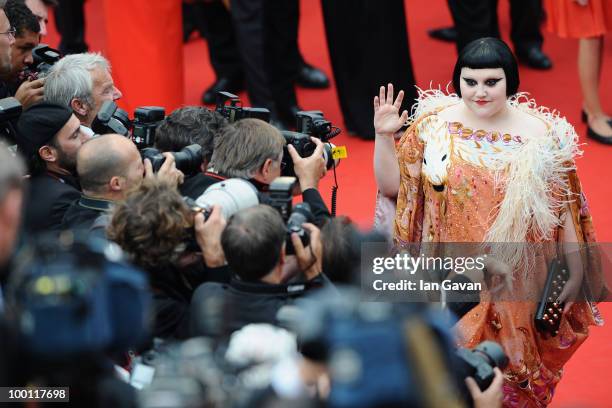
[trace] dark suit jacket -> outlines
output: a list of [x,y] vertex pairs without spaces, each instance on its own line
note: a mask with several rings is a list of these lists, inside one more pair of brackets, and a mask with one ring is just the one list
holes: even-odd
[[195,291],[192,298],[190,313],[191,325],[191,336],[225,336],[249,324],[258,323],[265,323],[278,326],[280,323],[277,317],[278,312],[283,306],[292,305],[296,299],[323,287],[331,287],[329,280],[322,274],[309,281],[276,285],[259,282],[246,282],[233,279],[228,283],[208,282],[202,284]]
[[45,173],[31,178],[28,197],[25,203],[24,228],[26,232],[33,233],[59,229],[61,225],[63,217],[70,204],[80,198],[80,187],[75,177],[62,175],[50,172]]
[[94,198],[83,195],[80,198],[72,203],[67,210],[64,215],[61,227],[62,230],[90,230],[96,220],[96,219],[110,210],[112,202],[107,200]]

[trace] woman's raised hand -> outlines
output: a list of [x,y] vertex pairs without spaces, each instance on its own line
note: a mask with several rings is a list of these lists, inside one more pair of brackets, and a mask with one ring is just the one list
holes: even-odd
[[393,85],[389,82],[387,89],[383,86],[380,87],[379,95],[374,97],[374,121],[375,133],[378,135],[384,135],[395,134],[404,124],[408,117],[408,111],[404,110],[400,117],[399,112],[405,92],[403,90],[398,93],[397,98],[393,102],[393,93],[394,95]]

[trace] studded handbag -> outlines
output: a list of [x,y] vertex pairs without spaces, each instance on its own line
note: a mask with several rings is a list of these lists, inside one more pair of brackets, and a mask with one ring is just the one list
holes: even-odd
[[550,261],[544,289],[535,314],[535,327],[541,333],[546,333],[554,337],[558,334],[564,306],[564,303],[557,302],[557,298],[561,293],[569,277],[569,272],[564,261],[557,257]]

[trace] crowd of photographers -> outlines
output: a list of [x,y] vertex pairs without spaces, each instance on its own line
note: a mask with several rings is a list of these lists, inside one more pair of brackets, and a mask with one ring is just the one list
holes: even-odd
[[[340,132],[317,111],[297,113],[295,132],[281,131],[269,124],[268,110],[242,107],[235,95],[219,93],[217,110],[186,106],[166,115],[162,107],[137,108],[133,120],[113,102],[123,96],[114,84],[110,64],[101,54],[83,53],[63,57],[39,42],[37,17],[19,0],[10,0],[0,8],[0,76],[7,98],[1,100],[0,189],[0,385],[69,387],[70,401],[74,406],[296,406],[500,406],[504,355],[495,343],[484,343],[475,350],[453,350],[449,313],[434,311],[426,305],[361,304],[355,285],[360,264],[362,243],[385,241],[378,233],[363,234],[347,219],[329,210],[318,190],[319,181],[339,163],[330,139]],[[294,196],[301,196],[301,203],[293,205]]]

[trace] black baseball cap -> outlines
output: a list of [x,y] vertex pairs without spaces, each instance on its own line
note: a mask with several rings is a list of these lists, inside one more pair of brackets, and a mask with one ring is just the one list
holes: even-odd
[[36,153],[39,149],[50,141],[63,127],[69,120],[73,113],[71,109],[65,106],[45,102],[33,105],[21,114],[17,124],[17,131],[19,135],[17,139],[17,143],[21,151],[30,156]]

